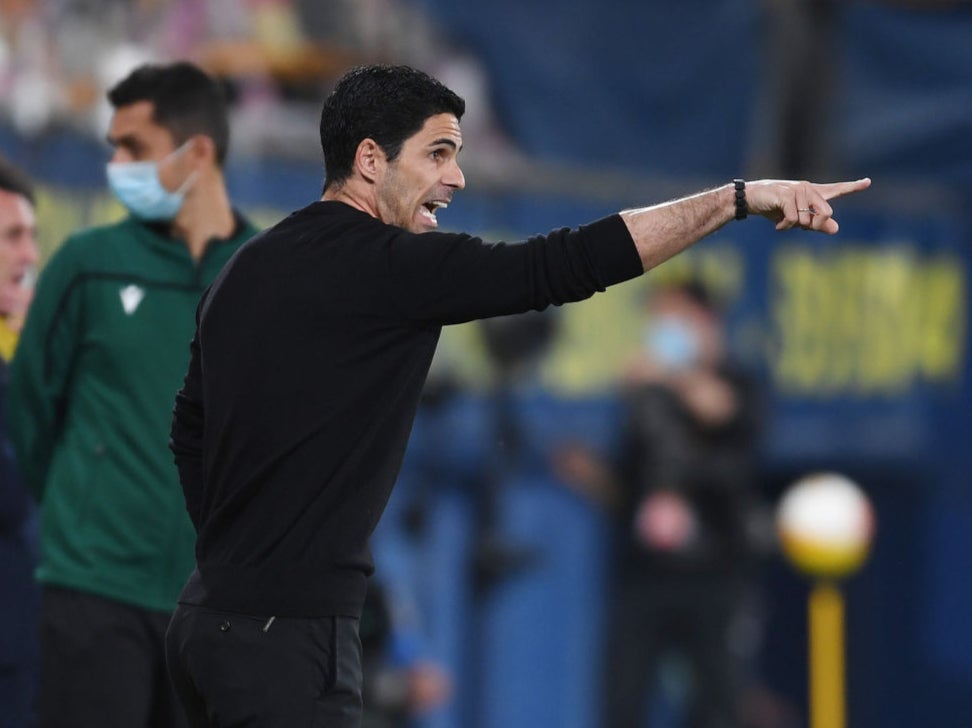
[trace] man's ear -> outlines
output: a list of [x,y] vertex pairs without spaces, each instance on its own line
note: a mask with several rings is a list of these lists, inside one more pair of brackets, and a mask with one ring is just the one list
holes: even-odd
[[206,160],[215,163],[216,157],[217,156],[215,143],[212,138],[204,134],[197,134],[190,137],[187,152],[194,160],[201,161]]
[[355,167],[358,173],[367,181],[374,182],[384,171],[387,161],[384,151],[373,139],[367,138],[360,142],[357,148],[355,158]]
[[187,141],[184,153],[185,159],[189,162],[193,169],[199,170],[210,166],[214,167],[218,167],[216,147],[212,138],[204,134],[198,134],[191,136]]

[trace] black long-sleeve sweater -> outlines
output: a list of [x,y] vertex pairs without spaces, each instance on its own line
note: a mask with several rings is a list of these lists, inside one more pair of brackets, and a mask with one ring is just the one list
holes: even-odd
[[643,272],[636,249],[620,216],[515,244],[489,244],[469,235],[432,232],[417,236],[338,202],[315,202],[243,245],[201,300],[185,384],[176,397],[171,442],[190,514],[197,530],[196,567],[179,601],[256,615],[304,616],[359,615],[372,563],[368,542],[394,485],[442,325],[519,312],[582,299]]

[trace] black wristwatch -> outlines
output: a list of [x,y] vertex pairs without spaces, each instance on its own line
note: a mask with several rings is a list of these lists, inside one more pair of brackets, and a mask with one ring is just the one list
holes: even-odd
[[735,220],[745,220],[748,214],[748,207],[746,199],[746,191],[745,193],[746,184],[745,180],[738,178],[733,180],[735,191]]

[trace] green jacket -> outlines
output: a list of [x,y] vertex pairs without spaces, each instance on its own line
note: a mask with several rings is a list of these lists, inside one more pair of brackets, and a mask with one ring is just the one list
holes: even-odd
[[202,293],[237,248],[257,230],[240,216],[232,239],[211,241],[198,265],[191,259],[186,245],[133,218],[70,236],[44,268],[11,368],[8,402],[11,435],[25,481],[41,503],[41,560],[37,575],[43,583],[76,589],[148,609],[170,611],[194,565],[194,536],[168,442],[174,399],[186,371],[197,303]]

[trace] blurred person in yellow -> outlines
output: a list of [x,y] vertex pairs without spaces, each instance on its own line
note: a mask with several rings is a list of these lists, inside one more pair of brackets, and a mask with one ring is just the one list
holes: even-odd
[[255,229],[230,203],[223,172],[229,141],[228,109],[221,85],[193,64],[139,66],[107,92],[113,111],[106,137],[114,151],[106,170],[109,187],[131,213],[121,221],[72,234],[44,267],[11,370],[9,408],[11,435],[25,481],[40,503],[41,558],[37,574],[42,586],[40,727],[87,726],[127,728],[185,725],[164,669],[163,636],[180,588],[192,568],[194,539],[167,444],[173,397],[186,367],[195,309],[202,291]]
[[0,725],[4,728],[25,728],[32,725],[38,668],[37,617],[39,606],[39,591],[33,575],[37,560],[37,524],[34,503],[20,477],[9,438],[4,405],[7,392],[7,366],[13,354],[19,332],[31,298],[31,280],[38,256],[33,188],[30,182],[22,172],[0,157]]
[[25,176],[8,162],[0,158],[0,357],[6,362],[11,361],[33,292],[32,282],[39,256],[36,238],[36,222],[33,190]]

